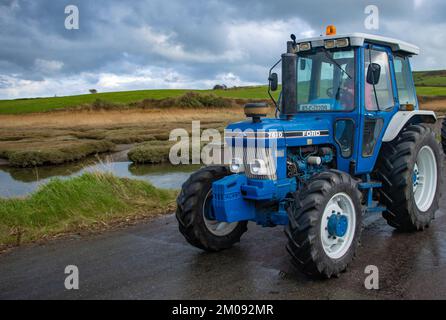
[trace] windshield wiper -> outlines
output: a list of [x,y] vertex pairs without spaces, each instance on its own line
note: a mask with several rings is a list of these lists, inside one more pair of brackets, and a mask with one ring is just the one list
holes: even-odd
[[351,77],[342,67],[334,58],[330,56],[329,52],[323,47],[322,48],[327,58],[340,69],[343,73],[347,75],[349,79],[352,79],[352,75]]

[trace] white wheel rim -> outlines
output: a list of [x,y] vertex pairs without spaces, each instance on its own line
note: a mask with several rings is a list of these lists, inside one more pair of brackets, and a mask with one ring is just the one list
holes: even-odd
[[432,204],[436,193],[437,183],[437,165],[435,155],[431,147],[427,146],[423,146],[419,151],[413,171],[412,183],[415,202],[418,209],[422,212],[428,211]]
[[207,202],[212,200],[211,197],[212,188],[207,194],[205,199],[203,203],[203,207],[202,211],[203,217],[206,227],[213,235],[221,237],[225,236],[233,232],[238,225],[238,222],[230,223],[225,222],[221,222],[216,220],[209,219],[206,215],[206,206]]
[[[337,193],[328,202],[324,211],[321,222],[321,239],[324,252],[332,259],[338,259],[344,256],[347,252],[352,244],[355,233],[356,221],[356,214],[353,202],[349,195],[345,193]],[[330,234],[328,229],[329,219],[333,214],[338,215],[342,215],[346,217],[348,222],[346,233],[341,237],[335,236],[335,237]]]

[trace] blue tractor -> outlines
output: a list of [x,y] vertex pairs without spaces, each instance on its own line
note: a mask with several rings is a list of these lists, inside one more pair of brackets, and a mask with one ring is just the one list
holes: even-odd
[[[381,213],[391,226],[401,231],[414,231],[426,229],[434,218],[439,205],[442,166],[441,149],[429,124],[436,123],[435,112],[419,110],[409,58],[419,53],[419,48],[405,42],[379,36],[357,33],[337,36],[331,26],[324,36],[297,41],[293,34],[287,44],[287,51],[281,58],[282,91],[276,104],[276,118],[267,119],[268,108],[266,104],[256,103],[246,105],[245,112],[249,120],[229,125],[225,133],[225,140],[230,153],[230,161],[225,165],[204,167],[189,178],[178,197],[176,215],[181,232],[190,244],[204,250],[214,252],[229,248],[240,240],[250,221],[265,227],[284,226],[288,240],[287,249],[295,265],[306,274],[329,278],[338,275],[345,270],[354,257],[361,236],[363,215],[367,213]],[[269,85],[271,91],[278,90],[278,75],[270,70]]]

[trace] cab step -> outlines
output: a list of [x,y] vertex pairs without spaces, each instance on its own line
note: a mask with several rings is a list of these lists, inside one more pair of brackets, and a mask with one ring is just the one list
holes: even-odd
[[382,186],[382,182],[378,181],[375,181],[371,180],[373,181],[363,182],[359,183],[359,189],[363,190],[373,188],[381,188]]

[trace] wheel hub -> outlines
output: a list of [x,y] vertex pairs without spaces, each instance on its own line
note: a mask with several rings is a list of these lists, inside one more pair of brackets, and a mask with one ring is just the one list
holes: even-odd
[[334,237],[344,237],[348,229],[348,220],[347,216],[343,215],[339,212],[333,212],[331,216],[329,217],[328,221],[327,230],[330,235]]
[[327,203],[322,217],[321,226],[321,240],[324,251],[330,259],[339,259],[348,251],[354,239],[356,223],[356,213],[352,198],[346,193],[341,192],[334,195]]

